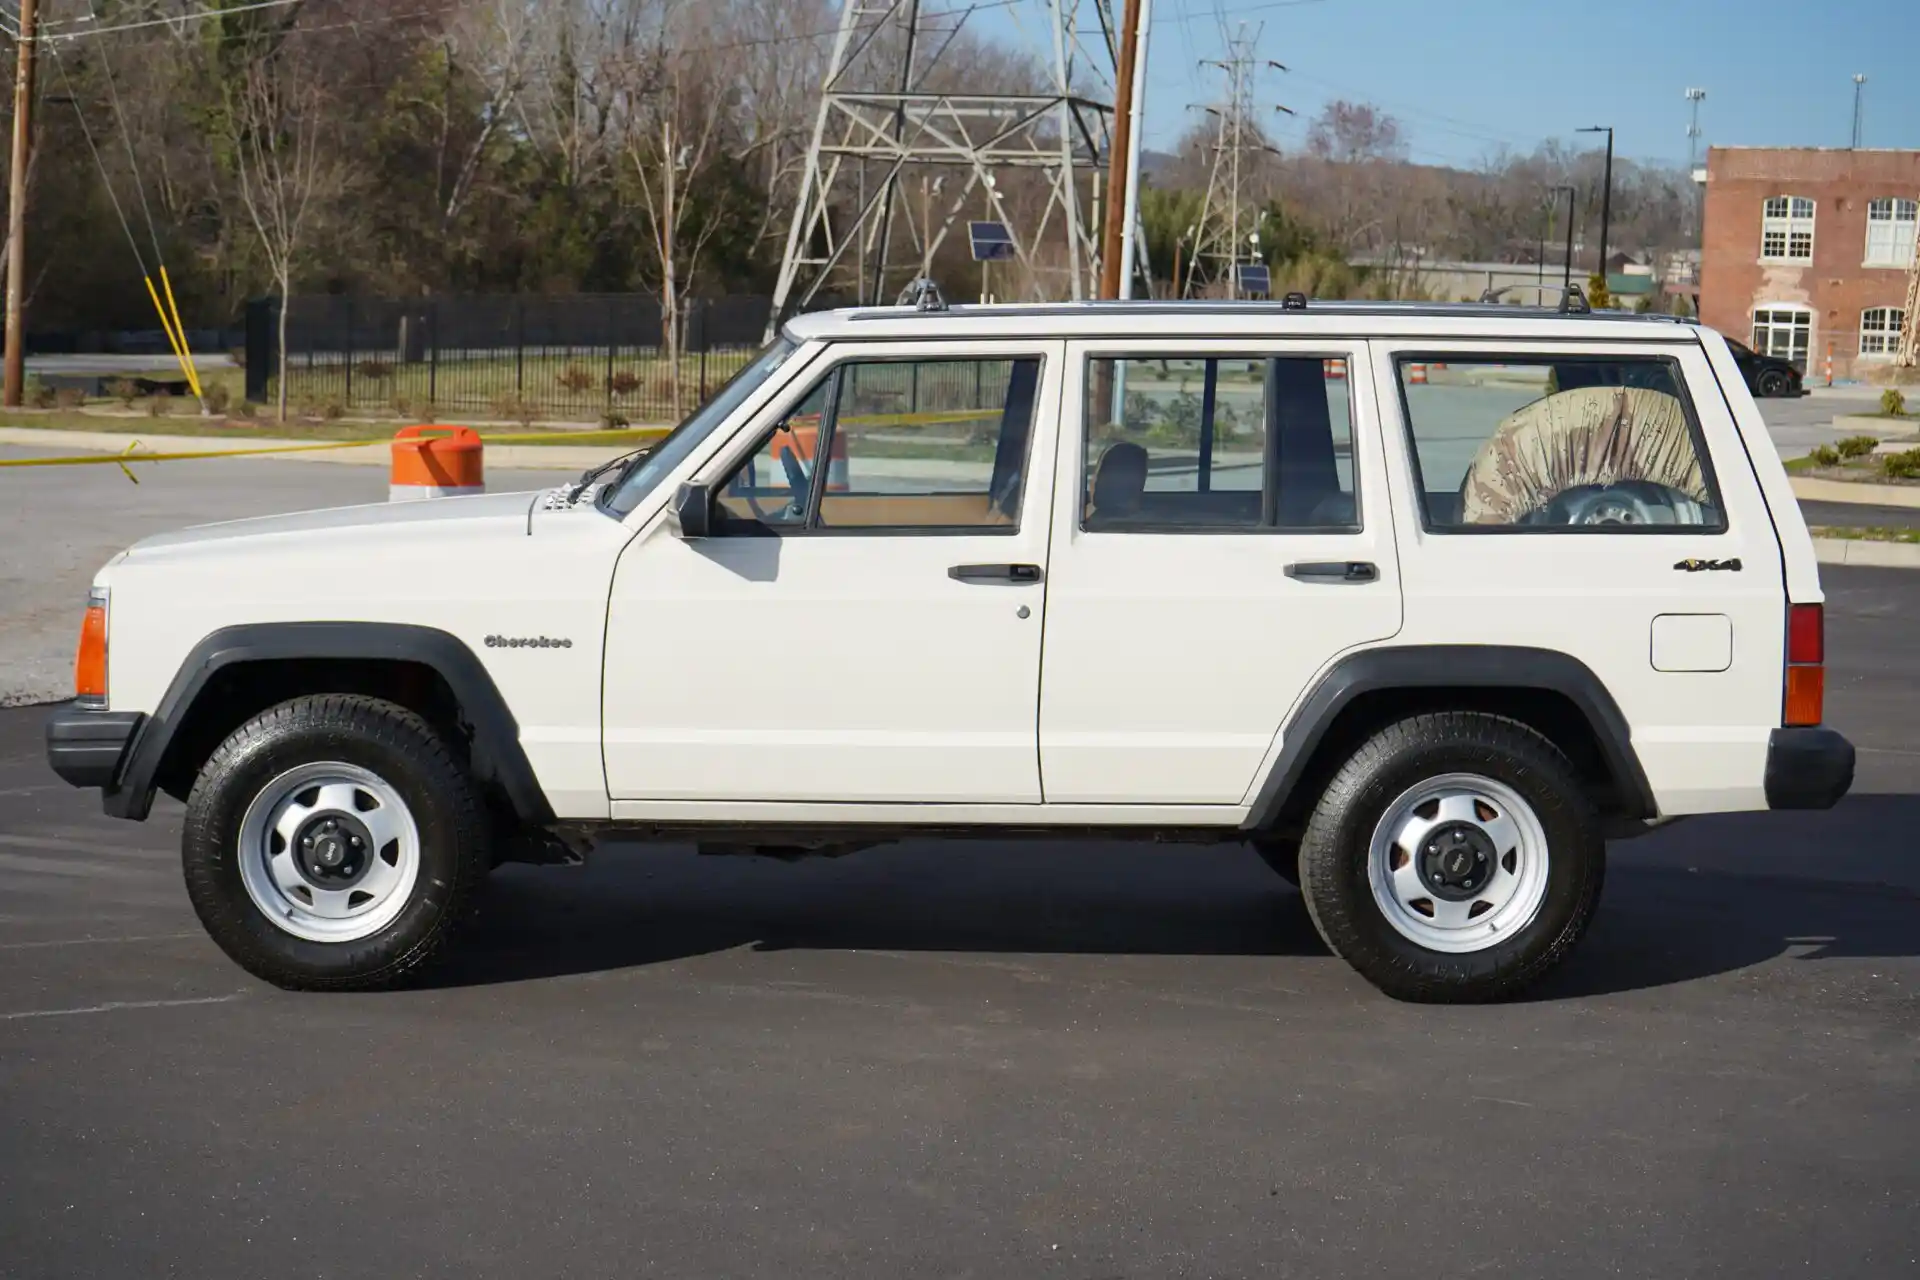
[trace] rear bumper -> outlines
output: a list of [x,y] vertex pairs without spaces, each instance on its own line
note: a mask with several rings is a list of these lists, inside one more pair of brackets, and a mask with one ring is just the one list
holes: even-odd
[[57,775],[75,787],[110,789],[115,783],[130,744],[146,717],[142,713],[101,711],[65,703],[49,716],[45,729],[48,762]]
[[1829,809],[1850,790],[1855,766],[1855,747],[1838,732],[1825,728],[1782,728],[1771,731],[1764,780],[1765,793],[1771,809]]

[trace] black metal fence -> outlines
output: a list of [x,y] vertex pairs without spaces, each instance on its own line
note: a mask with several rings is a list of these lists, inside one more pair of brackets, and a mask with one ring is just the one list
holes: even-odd
[[[511,421],[646,423],[669,421],[695,406],[751,359],[761,344],[771,302],[762,296],[694,300],[682,321],[684,340],[677,373],[666,352],[659,301],[639,295],[573,295],[569,296],[483,296],[383,299],[346,296],[295,297],[287,311],[288,400],[298,411],[323,416],[467,417]],[[263,404],[277,400],[278,299],[265,299],[248,305],[247,398]]]

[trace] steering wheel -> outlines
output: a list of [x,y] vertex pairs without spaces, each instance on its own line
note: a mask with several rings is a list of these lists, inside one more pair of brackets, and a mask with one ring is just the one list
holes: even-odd
[[1702,525],[1709,521],[1701,505],[1677,490],[1649,481],[1624,481],[1610,486],[1588,485],[1566,489],[1527,519],[1528,524],[1571,526],[1609,525],[1640,526]]

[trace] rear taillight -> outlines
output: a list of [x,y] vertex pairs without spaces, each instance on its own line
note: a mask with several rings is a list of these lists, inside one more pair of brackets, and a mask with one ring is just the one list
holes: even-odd
[[1822,723],[1824,694],[1824,617],[1823,605],[1789,605],[1784,708],[1783,723],[1788,726],[1815,726]]
[[80,634],[75,661],[75,696],[80,702],[103,706],[107,704],[108,676],[107,597],[104,590],[97,588],[90,595]]

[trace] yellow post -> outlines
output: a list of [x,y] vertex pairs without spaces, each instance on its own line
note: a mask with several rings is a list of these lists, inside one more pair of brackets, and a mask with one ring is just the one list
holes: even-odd
[[180,337],[176,335],[172,324],[151,276],[146,276],[144,280],[170,346],[182,370],[187,376],[189,386],[198,395],[194,378],[184,354]]
[[197,398],[204,398],[196,367],[185,337],[184,326],[177,305],[167,269],[163,262],[160,266],[161,277],[167,301],[172,313],[173,324],[181,357],[191,386]]

